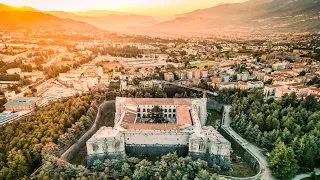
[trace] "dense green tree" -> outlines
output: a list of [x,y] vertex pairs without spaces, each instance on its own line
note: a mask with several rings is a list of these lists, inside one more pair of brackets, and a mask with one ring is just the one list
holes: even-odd
[[296,174],[298,167],[294,152],[292,148],[288,147],[282,142],[278,143],[275,148],[271,153],[271,155],[269,160],[270,166],[270,168],[275,176],[276,177],[283,180],[290,179]]
[[0,135],[0,179],[20,179],[29,175],[34,169],[38,167],[41,162],[46,160],[51,156],[59,156],[62,150],[74,143],[94,122],[99,104],[104,101],[109,93],[105,94],[101,92],[95,92],[84,94],[81,96],[77,95],[73,97],[50,103],[48,106],[40,108],[31,114],[4,126],[0,127],[1,134]]
[[155,97],[158,98],[164,98],[164,93],[162,89],[158,89],[156,92]]
[[[241,134],[247,139],[256,143],[263,148],[265,148],[270,152],[274,150],[277,143],[284,142],[287,148],[292,148],[300,172],[312,171],[315,166],[319,165],[320,159],[319,153],[320,139],[320,124],[318,120],[320,119],[320,103],[312,96],[305,97],[305,100],[297,99],[296,94],[285,95],[282,99],[276,100],[264,100],[263,92],[259,90],[251,90],[236,92],[226,101],[232,102],[231,116],[233,120],[231,124],[234,130]],[[234,91],[227,92],[221,91],[220,96],[228,95],[229,93]],[[280,172],[280,169],[274,169],[274,171]]]
[[151,110],[149,114],[150,114],[150,116],[154,121],[154,123],[167,123],[165,118],[164,117],[164,109],[163,109],[159,106],[154,106]]
[[104,168],[104,166],[101,160],[97,159],[93,162],[93,164],[92,169],[96,172],[102,171]]

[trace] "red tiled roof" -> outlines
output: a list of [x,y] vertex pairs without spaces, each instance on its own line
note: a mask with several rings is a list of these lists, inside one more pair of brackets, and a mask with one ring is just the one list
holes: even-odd
[[190,115],[189,109],[185,106],[179,106],[176,108],[177,120],[177,124],[182,125],[188,124],[192,125],[192,121]]
[[120,125],[122,126],[120,127],[127,128],[128,128],[129,125],[135,123],[136,116],[137,115],[131,112],[127,111],[126,112],[126,113]]
[[127,129],[130,130],[180,130],[180,125],[176,124],[129,124]]

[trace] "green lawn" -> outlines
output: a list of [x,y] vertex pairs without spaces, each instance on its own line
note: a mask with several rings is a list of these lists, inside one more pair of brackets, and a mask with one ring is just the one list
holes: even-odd
[[213,66],[217,66],[220,64],[218,62],[212,61],[206,61],[202,62],[199,64],[195,64],[191,66],[201,67],[200,68],[207,66],[210,66],[208,67]]
[[215,127],[213,126],[218,125],[218,127],[221,119],[222,119],[222,115],[219,111],[215,110],[208,110],[208,117],[206,122],[206,126],[211,126]]

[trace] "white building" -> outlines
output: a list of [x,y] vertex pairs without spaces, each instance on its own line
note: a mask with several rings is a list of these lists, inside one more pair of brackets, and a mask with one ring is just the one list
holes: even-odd
[[21,71],[21,69],[19,68],[10,68],[12,69],[7,69],[6,72],[11,75],[16,73],[20,73]]
[[247,72],[245,72],[237,74],[237,80],[240,81],[248,81],[250,76],[251,75]]
[[188,70],[186,71],[187,77],[187,79],[193,79],[193,71],[192,70]]
[[146,89],[151,88],[162,88],[163,86],[163,82],[158,80],[151,80],[149,81],[142,81],[139,83],[139,87],[142,88]]
[[227,74],[223,74],[221,75],[222,79],[222,82],[232,82],[233,78],[232,75]]
[[[176,152],[180,155],[188,155],[196,159],[200,158],[207,161],[210,166],[214,164],[225,166],[230,166],[230,156],[231,144],[212,127],[201,127],[206,123],[207,115],[207,98],[198,99],[168,98],[129,98],[117,97],[116,101],[115,128],[107,127],[103,127],[87,141],[88,164],[92,163],[95,158],[120,158],[123,154],[127,154],[131,156],[140,155],[155,155],[160,156],[172,152]],[[164,123],[154,123],[154,119],[150,117],[150,112],[155,105],[163,109],[163,118],[168,122]]]
[[236,82],[226,82],[218,84],[218,88],[221,90],[222,89],[234,89],[238,87],[236,86],[238,86]]
[[264,83],[260,81],[250,81],[248,82],[247,83],[248,89],[260,88],[264,88]]
[[164,79],[167,81],[174,81],[175,79],[174,78],[174,74],[171,72],[167,72],[169,73],[164,73]]
[[109,75],[107,74],[102,74],[101,76],[100,83],[107,84],[108,86],[109,82]]

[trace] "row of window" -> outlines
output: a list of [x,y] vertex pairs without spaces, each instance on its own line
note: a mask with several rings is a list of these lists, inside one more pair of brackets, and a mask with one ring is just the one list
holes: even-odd
[[[138,112],[151,112],[151,109],[147,109],[143,108],[142,111],[140,110],[142,109],[138,108],[137,111]],[[164,112],[176,112],[176,109],[164,109]]]
[[[176,116],[176,114],[167,114],[169,115],[165,114],[162,116],[164,117],[168,118],[167,117],[171,118],[171,117],[175,118]],[[143,114],[142,117],[144,118],[148,118],[146,117],[150,118],[151,116],[151,114]],[[137,117],[140,118],[141,116],[140,112],[139,114],[138,112]]]

